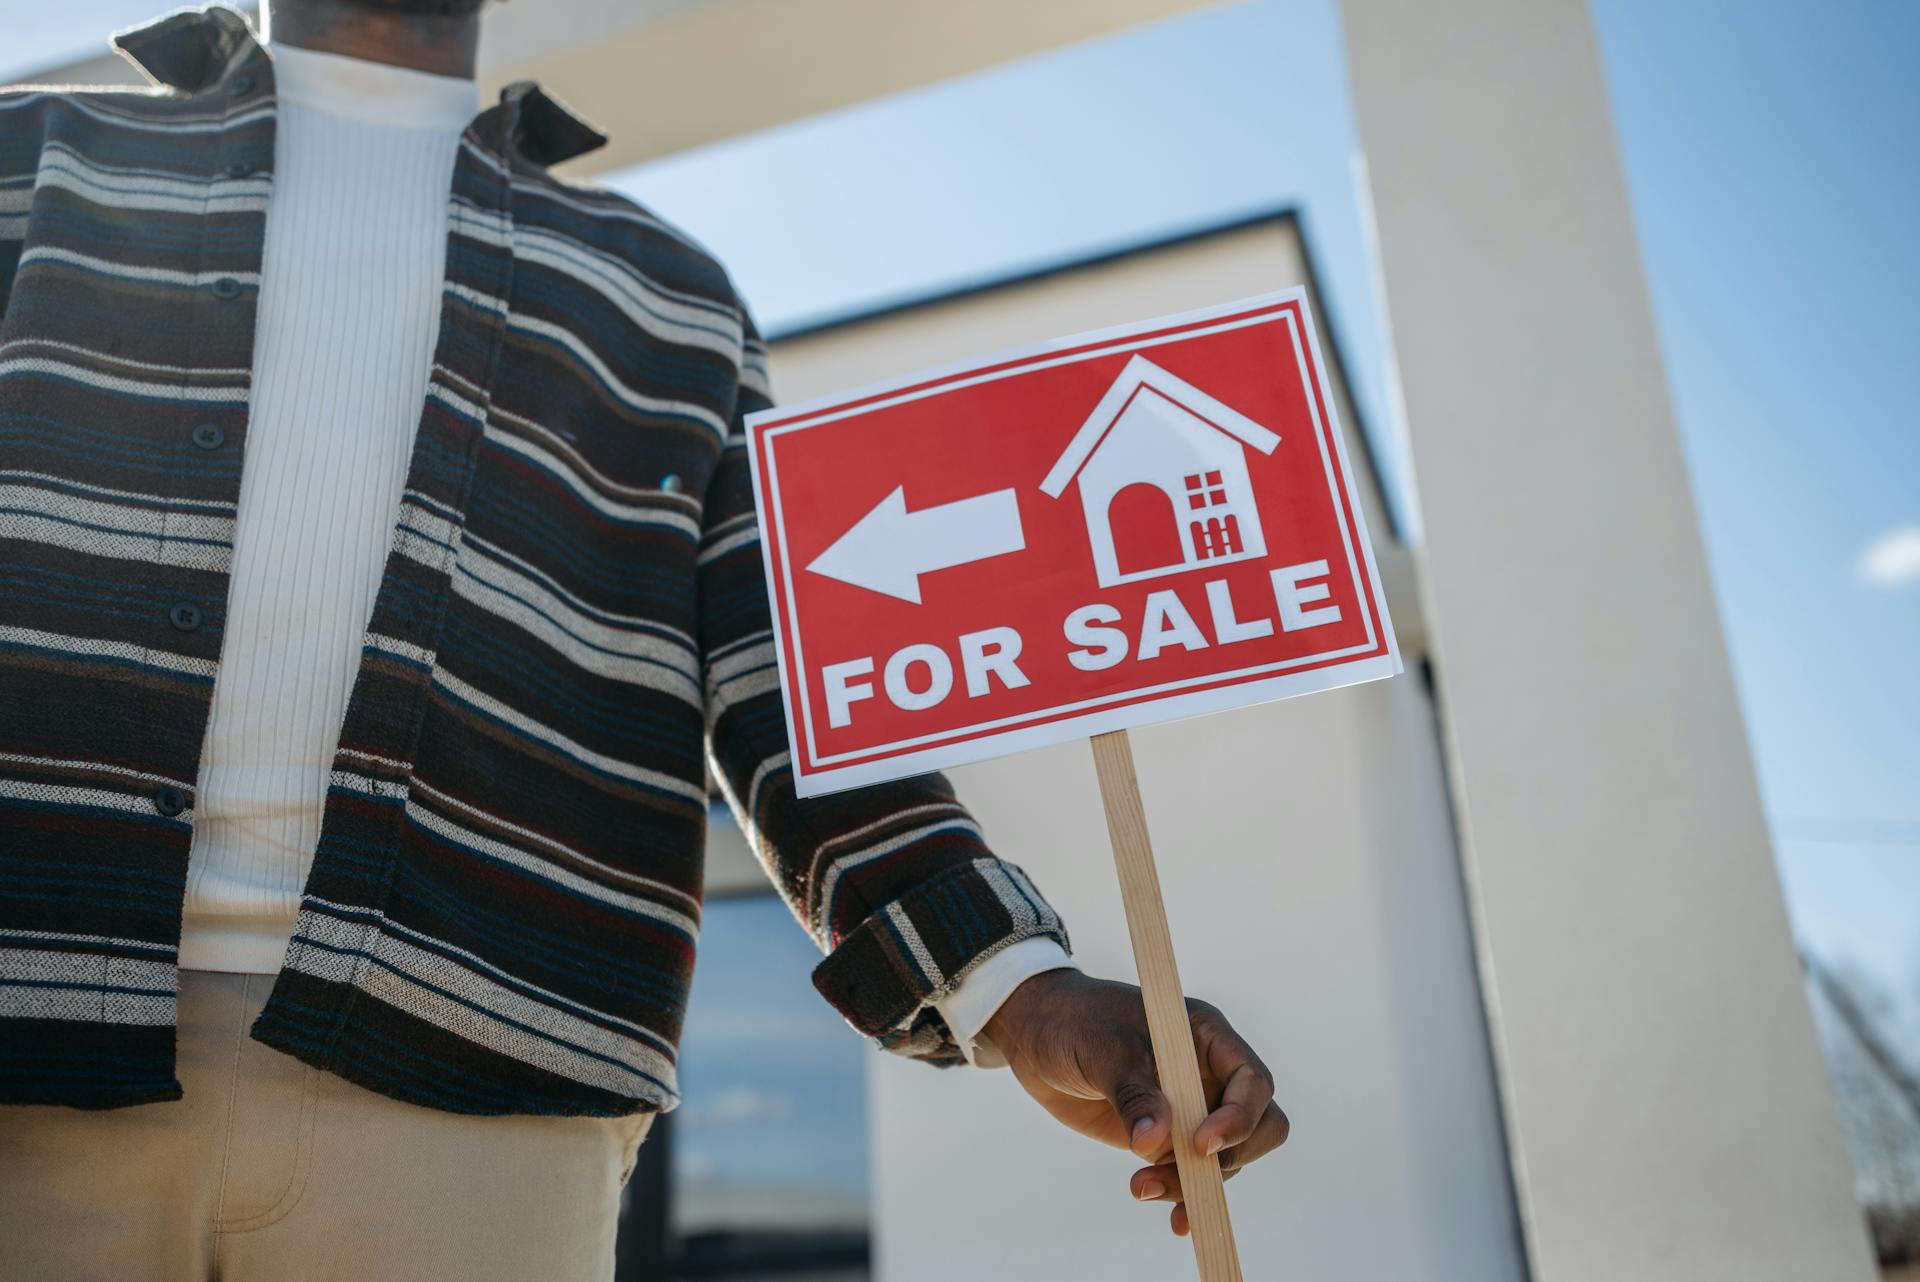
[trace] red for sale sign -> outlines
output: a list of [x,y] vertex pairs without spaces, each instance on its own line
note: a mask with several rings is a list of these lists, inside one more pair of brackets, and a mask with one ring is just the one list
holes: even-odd
[[1303,289],[1080,336],[748,417],[747,427],[797,791],[809,796],[1133,725],[1236,707],[1396,674],[1401,665]]

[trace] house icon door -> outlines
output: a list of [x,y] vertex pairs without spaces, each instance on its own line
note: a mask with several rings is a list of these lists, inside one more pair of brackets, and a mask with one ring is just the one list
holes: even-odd
[[1042,482],[1041,491],[1057,499],[1077,480],[1099,585],[1105,587],[1265,556],[1264,537],[1248,471],[1247,448],[1269,455],[1281,441],[1277,435],[1144,358],[1135,355],[1112,384]]

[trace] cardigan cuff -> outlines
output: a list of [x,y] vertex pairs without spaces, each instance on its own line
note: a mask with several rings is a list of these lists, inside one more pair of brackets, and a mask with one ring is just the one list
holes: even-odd
[[987,855],[949,868],[890,902],[877,907],[813,970],[814,985],[852,1026],[890,1051],[944,1065],[966,1063],[966,1055],[933,1003],[945,999],[986,959],[1023,940],[1045,936],[1070,953],[1066,927],[1018,866]]

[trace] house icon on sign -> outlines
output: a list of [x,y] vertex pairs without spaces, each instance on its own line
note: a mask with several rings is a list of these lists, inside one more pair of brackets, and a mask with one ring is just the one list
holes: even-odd
[[1130,360],[1041,483],[1042,492],[1056,499],[1077,479],[1099,584],[1105,587],[1265,556],[1264,538],[1248,472],[1247,447],[1269,455],[1281,441],[1277,435],[1137,354]]

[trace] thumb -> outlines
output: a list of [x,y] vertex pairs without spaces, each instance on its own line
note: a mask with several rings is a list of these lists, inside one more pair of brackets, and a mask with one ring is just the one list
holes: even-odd
[[1130,1049],[1114,1066],[1104,1092],[1123,1124],[1129,1149],[1144,1160],[1153,1161],[1171,1150],[1171,1107],[1160,1089],[1150,1050],[1143,1043]]

